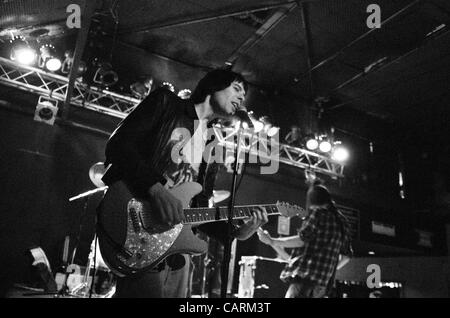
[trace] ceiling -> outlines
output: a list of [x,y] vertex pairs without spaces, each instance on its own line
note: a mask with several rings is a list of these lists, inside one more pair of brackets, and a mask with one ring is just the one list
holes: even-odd
[[[443,103],[449,92],[448,70],[450,65],[450,35],[448,31],[450,4],[447,0],[414,1],[410,0],[377,0],[381,10],[381,29],[369,29],[366,24],[369,14],[366,9],[372,0],[322,0],[288,1],[235,0],[223,1],[198,0],[194,1],[182,0],[135,0],[131,1],[106,0],[98,1],[92,20],[90,37],[96,41],[84,51],[92,50],[91,55],[106,53],[115,60],[118,69],[123,71],[125,77],[151,74],[157,79],[168,80],[180,87],[192,87],[206,70],[231,63],[234,70],[241,72],[257,88],[284,93],[307,101],[322,96],[330,101],[323,106],[331,114],[339,113],[342,108],[351,108],[385,120],[429,125],[434,113],[444,111],[448,119],[448,107]],[[12,33],[19,33],[38,40],[54,40],[73,36],[65,45],[74,48],[76,29],[68,29],[65,25],[67,16],[66,7],[70,4],[79,4],[83,10],[86,3],[81,0],[18,0],[0,2],[0,37],[4,45]]]

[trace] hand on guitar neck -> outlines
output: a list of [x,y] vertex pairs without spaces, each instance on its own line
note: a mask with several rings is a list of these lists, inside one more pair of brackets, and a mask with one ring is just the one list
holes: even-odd
[[260,227],[268,222],[268,217],[267,212],[263,209],[256,206],[252,212],[251,217],[244,221],[244,224],[238,227],[234,234],[234,237],[239,240],[246,240],[256,232]]

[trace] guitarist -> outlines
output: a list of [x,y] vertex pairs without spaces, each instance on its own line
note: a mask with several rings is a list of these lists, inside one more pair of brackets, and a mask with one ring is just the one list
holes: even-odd
[[[280,278],[289,283],[285,298],[321,298],[327,296],[333,287],[335,272],[347,263],[351,254],[350,239],[347,223],[344,216],[337,210],[326,187],[316,181],[308,190],[306,199],[308,214],[303,221],[297,235],[287,237],[273,238],[265,231],[259,230],[258,235],[262,242],[271,246],[278,253],[281,258],[287,258],[288,263]],[[295,248],[297,257],[291,259],[284,250],[286,248]]]
[[[154,91],[147,97],[121,122],[108,141],[106,147],[106,159],[105,166],[111,164],[103,178],[105,184],[110,185],[119,180],[125,182],[135,197],[143,198],[149,202],[154,218],[162,229],[168,229],[184,220],[184,216],[181,202],[167,190],[184,182],[195,181],[203,185],[204,191],[194,198],[198,205],[205,204],[212,194],[211,182],[215,179],[215,171],[203,159],[203,153],[205,148],[208,124],[218,118],[228,119],[242,106],[248,85],[241,75],[227,70],[213,70],[201,79],[193,93],[189,99],[182,99],[167,89],[161,88]],[[168,257],[153,269],[142,274],[123,277],[118,277],[115,297],[186,297],[188,289],[190,258],[183,254],[176,254]],[[247,239],[263,224],[267,222],[267,215],[265,211],[255,210],[252,217],[240,226],[235,226],[234,237],[241,240]],[[214,236],[224,242],[227,226],[222,222],[200,225],[198,229]]]

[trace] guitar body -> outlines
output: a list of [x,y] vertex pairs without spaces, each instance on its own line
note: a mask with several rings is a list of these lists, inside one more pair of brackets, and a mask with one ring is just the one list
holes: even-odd
[[[103,259],[108,266],[115,274],[122,276],[142,273],[154,267],[167,256],[178,253],[199,254],[206,252],[208,244],[194,235],[190,225],[178,224],[170,228],[163,228],[152,220],[151,210],[148,202],[135,198],[124,182],[119,181],[109,187],[98,209],[98,225],[102,229],[98,231],[99,244]],[[192,198],[202,190],[201,184],[188,182],[168,191],[182,202],[183,208],[187,208]]]

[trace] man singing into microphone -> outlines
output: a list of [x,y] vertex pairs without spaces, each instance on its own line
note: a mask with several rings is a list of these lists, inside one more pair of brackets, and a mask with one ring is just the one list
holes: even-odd
[[[108,141],[106,148],[106,165],[112,164],[102,180],[109,185],[119,180],[124,181],[135,195],[149,201],[153,218],[168,228],[181,222],[184,218],[181,202],[167,190],[182,183],[192,181],[199,182],[203,187],[203,191],[192,200],[196,206],[207,206],[208,200],[212,195],[213,185],[217,169],[202,159],[207,141],[205,137],[208,123],[217,118],[229,119],[241,108],[247,89],[247,84],[241,75],[227,70],[213,70],[200,80],[190,99],[182,100],[169,90],[162,88],[154,91],[146,98],[121,122]],[[168,257],[151,270],[137,276],[118,277],[115,297],[187,297],[189,290],[189,275],[190,258],[183,254],[176,254]],[[266,211],[255,210],[253,216],[240,226],[236,226],[233,232],[233,237],[243,241],[248,238],[263,224],[268,221]],[[201,225],[197,229],[223,242],[226,238],[226,224],[219,222]],[[174,161],[171,156],[174,146],[179,144],[180,139],[175,132],[178,128],[187,129],[192,137],[179,152],[185,155],[182,160]]]

